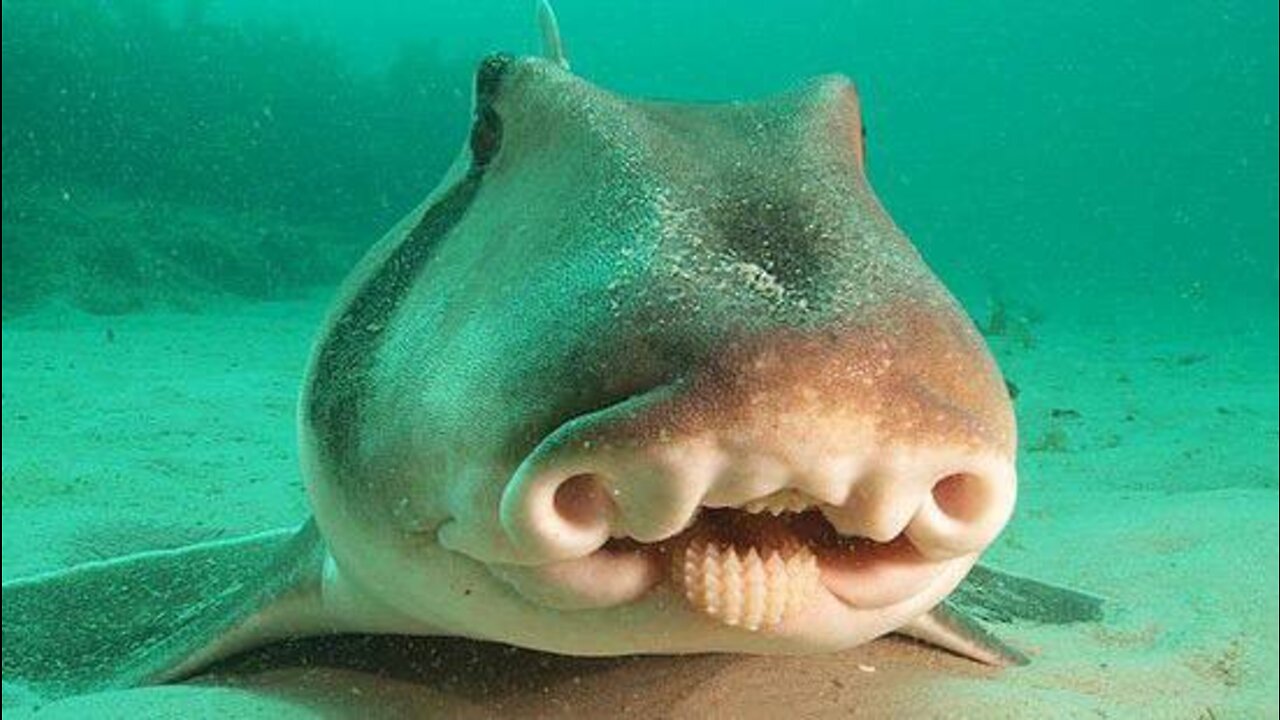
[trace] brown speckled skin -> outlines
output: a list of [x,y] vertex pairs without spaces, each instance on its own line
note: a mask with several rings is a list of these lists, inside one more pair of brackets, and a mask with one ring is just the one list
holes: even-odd
[[843,323],[819,332],[780,330],[761,337],[729,342],[687,375],[678,401],[664,406],[660,417],[646,417],[616,432],[616,440],[656,440],[661,435],[691,434],[710,428],[737,434],[744,445],[777,444],[779,451],[804,439],[823,435],[826,427],[845,428],[862,425],[884,444],[954,447],[982,452],[996,451],[1011,458],[1015,448],[1015,428],[1003,384],[985,348],[967,322],[946,308],[946,313],[906,305],[877,309],[867,322]]

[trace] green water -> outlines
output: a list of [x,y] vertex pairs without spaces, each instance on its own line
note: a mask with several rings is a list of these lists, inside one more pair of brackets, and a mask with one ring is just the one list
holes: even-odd
[[[1278,260],[1277,7],[1264,2],[1112,3],[598,2],[563,0],[555,4],[574,73],[622,95],[692,102],[757,99],[820,75],[839,72],[854,80],[867,130],[867,174],[885,207],[977,323],[1014,388],[1021,443],[1019,512],[991,555],[1006,565],[1120,599],[1112,624],[1074,637],[1032,633],[1037,646],[1067,665],[1051,680],[1010,684],[1009,715],[1055,707],[1066,717],[1093,710],[1118,716],[1253,717],[1276,713],[1276,591]],[[100,559],[292,524],[307,516],[295,452],[294,405],[307,353],[338,283],[378,237],[426,197],[468,137],[474,67],[489,52],[538,53],[531,1],[307,3],[278,1],[14,0],[3,5],[4,580]],[[1053,687],[1063,704],[1014,704],[1027,687]],[[554,672],[544,678],[551,697],[573,693]]]

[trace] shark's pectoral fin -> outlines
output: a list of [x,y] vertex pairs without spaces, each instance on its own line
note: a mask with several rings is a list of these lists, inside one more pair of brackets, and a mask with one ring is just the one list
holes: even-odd
[[983,626],[982,621],[990,623],[1007,623],[1025,621],[1048,624],[1062,624],[1096,621],[1102,618],[1103,599],[1097,596],[987,567],[976,565],[965,580],[942,604],[898,630],[900,634],[920,640],[982,663],[998,666],[1023,665],[1029,661],[1025,654],[1007,644]]
[[1102,620],[1104,599],[1098,596],[992,568],[983,564],[974,567],[964,581],[947,599],[948,605],[969,617],[996,624],[1026,621],[1047,624],[1067,624]]
[[277,626],[305,615],[317,592],[325,550],[313,520],[300,530],[283,529],[231,540],[217,541],[180,549],[143,553],[10,582],[3,585],[3,676],[6,700],[34,696],[46,701],[69,695],[163,681],[191,671],[199,664],[271,636]]
[[945,600],[931,611],[899,629],[898,633],[938,647],[985,664],[996,666],[1025,665],[1030,661],[1022,652],[1008,645],[976,621],[950,606]]

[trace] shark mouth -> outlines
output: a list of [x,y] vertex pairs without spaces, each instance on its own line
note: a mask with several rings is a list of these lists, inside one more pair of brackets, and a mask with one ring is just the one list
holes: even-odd
[[932,583],[946,563],[925,558],[902,532],[887,543],[839,533],[824,514],[821,503],[793,489],[785,489],[736,507],[702,507],[682,532],[660,541],[646,544],[630,538],[614,538],[586,557],[537,566],[494,565],[489,569],[530,601],[562,609],[582,609],[607,607],[637,600],[655,587],[665,584],[699,615],[724,625],[752,631],[767,631],[801,615],[825,591],[852,607],[866,610],[889,606],[917,595]]

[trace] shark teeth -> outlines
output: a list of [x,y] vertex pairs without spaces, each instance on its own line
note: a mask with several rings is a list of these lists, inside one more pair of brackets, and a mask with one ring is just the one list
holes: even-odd
[[767,513],[776,516],[786,513],[797,513],[802,512],[815,506],[814,500],[798,490],[790,489],[783,489],[764,497],[747,502],[740,508],[745,512],[753,514]]
[[817,558],[809,548],[797,543],[787,543],[784,547],[764,550],[764,554],[754,545],[744,549],[731,543],[704,537],[695,537],[673,554],[672,577],[679,590],[694,609],[724,624],[753,631],[776,625],[800,612],[820,591],[820,582]]

